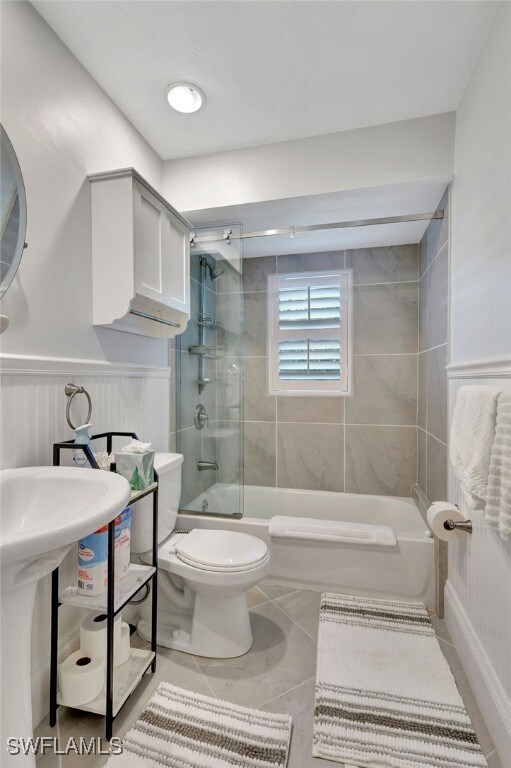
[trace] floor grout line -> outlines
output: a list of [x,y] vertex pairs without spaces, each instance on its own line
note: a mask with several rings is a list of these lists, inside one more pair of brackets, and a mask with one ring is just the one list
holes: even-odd
[[285,691],[273,697],[264,703],[261,708],[263,708],[267,706],[278,699],[294,691],[309,682],[316,679],[316,676],[314,675],[302,681],[296,685]]
[[[314,637],[308,632],[288,613],[277,603],[277,599],[282,599],[288,595],[284,595],[279,598],[270,600],[287,618],[291,620],[293,624],[294,624],[310,639],[317,645],[317,638]],[[298,592],[303,590],[297,590],[294,592]],[[292,592],[288,594],[293,594]]]

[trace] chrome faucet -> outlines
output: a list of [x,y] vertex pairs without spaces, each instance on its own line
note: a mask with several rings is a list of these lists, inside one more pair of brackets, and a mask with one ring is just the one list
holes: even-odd
[[200,460],[202,461],[198,461],[197,466],[198,471],[212,470],[217,471],[219,470],[218,466],[216,462],[204,461]]

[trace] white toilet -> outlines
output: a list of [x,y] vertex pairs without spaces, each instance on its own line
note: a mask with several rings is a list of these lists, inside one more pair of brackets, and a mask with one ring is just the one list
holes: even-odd
[[[251,535],[223,530],[194,529],[188,533],[173,532],[176,523],[181,487],[181,473],[183,458],[180,454],[156,453],[155,466],[159,476],[158,573],[158,644],[197,655],[215,658],[228,658],[242,655],[250,649],[253,641],[246,597],[246,592],[262,580],[268,570],[270,555],[265,541]],[[146,497],[132,508],[131,550],[144,563],[152,563],[152,510],[151,497]],[[140,607],[141,616],[137,628],[140,635],[149,640],[151,635],[151,600],[146,600]]]

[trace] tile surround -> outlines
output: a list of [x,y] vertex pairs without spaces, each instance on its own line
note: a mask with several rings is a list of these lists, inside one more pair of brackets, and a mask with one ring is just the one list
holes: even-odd
[[313,490],[344,491],[343,467],[344,463],[344,425],[326,424],[315,424],[279,423],[277,427],[277,487],[306,488]]
[[[352,491],[410,495],[410,488],[417,478],[416,456],[419,250],[416,244],[378,248],[246,259],[244,265],[245,331],[245,483],[327,490],[343,490],[345,471]],[[266,394],[266,274],[341,268],[354,269],[355,297],[354,393],[352,397],[271,397]],[[348,457],[356,454],[358,466],[347,470]],[[341,425],[361,425],[346,431],[346,439]],[[383,424],[394,429],[381,432]],[[389,453],[386,459],[381,456],[382,449]]]
[[349,493],[363,493],[399,496],[410,496],[411,487],[416,481],[416,448],[417,444],[416,427],[372,426],[347,426],[345,435],[346,445],[345,490]]

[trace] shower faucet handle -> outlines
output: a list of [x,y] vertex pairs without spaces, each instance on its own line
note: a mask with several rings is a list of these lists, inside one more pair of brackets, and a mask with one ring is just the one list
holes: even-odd
[[194,424],[197,430],[201,430],[208,425],[209,417],[203,404],[198,404],[195,410],[194,417]]

